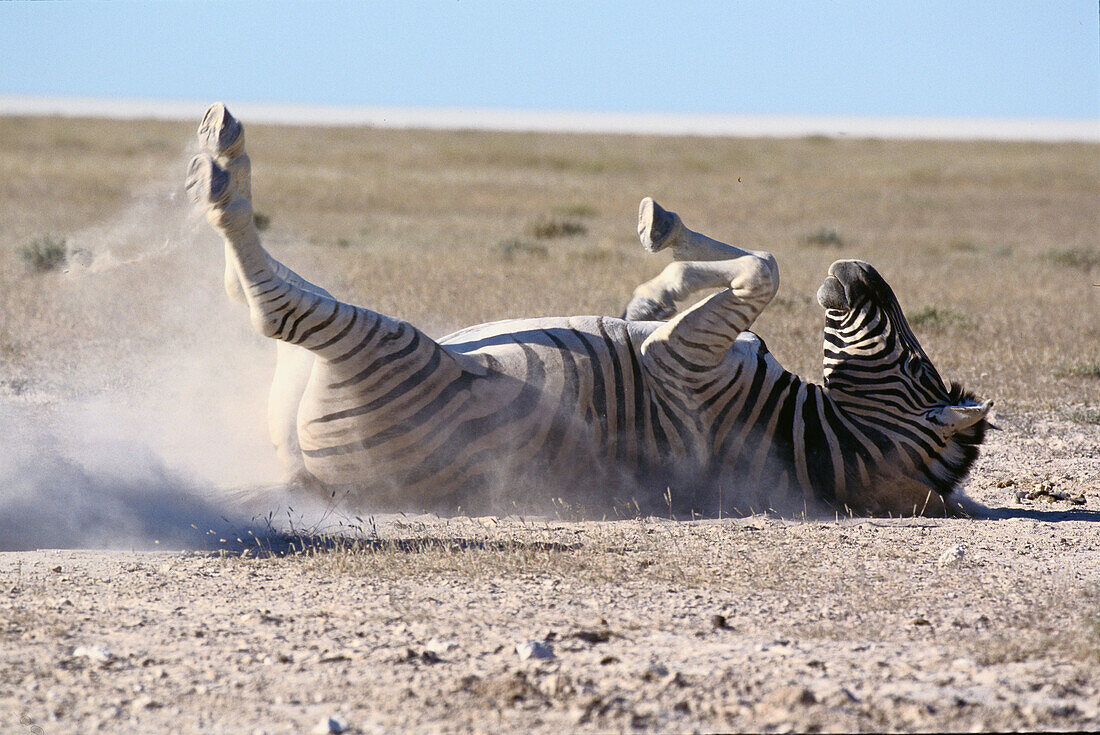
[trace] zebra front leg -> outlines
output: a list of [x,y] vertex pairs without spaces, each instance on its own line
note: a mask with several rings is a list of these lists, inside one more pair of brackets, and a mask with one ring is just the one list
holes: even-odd
[[[241,197],[251,205],[251,166],[250,159],[245,150],[244,125],[230,113],[223,103],[215,103],[209,107],[198,128],[197,135],[200,146],[228,175],[232,197]],[[236,269],[227,242],[226,249],[226,265],[224,277],[225,289],[232,301],[247,303],[239,274]],[[275,273],[281,278],[314,293],[329,295],[327,291],[303,278],[265,252]]]

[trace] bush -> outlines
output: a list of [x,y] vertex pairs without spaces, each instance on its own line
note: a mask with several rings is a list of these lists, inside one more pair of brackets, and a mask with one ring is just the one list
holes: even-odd
[[822,227],[817,230],[804,236],[802,242],[807,245],[831,247],[839,247],[844,244],[843,240],[836,230],[831,228]]
[[524,255],[538,257],[542,258],[548,256],[548,250],[545,245],[531,243],[520,240],[506,240],[498,244],[502,257],[506,261],[512,261],[516,255]]
[[593,206],[583,203],[573,203],[575,204],[563,205],[554,208],[554,213],[560,215],[576,217],[591,217],[598,214],[598,210]]
[[1092,269],[1100,266],[1100,251],[1081,247],[1064,250],[1054,250],[1046,252],[1043,258],[1050,264],[1063,267],[1072,268],[1088,272]]
[[578,220],[562,216],[554,215],[550,216],[543,216],[528,224],[525,230],[525,234],[539,239],[543,239],[581,235],[587,233],[587,227]]
[[933,330],[941,330],[951,326],[967,324],[967,319],[962,315],[950,309],[931,306],[926,306],[905,316],[911,327]]
[[49,272],[65,265],[67,260],[67,252],[65,240],[61,238],[56,240],[49,235],[35,239],[32,243],[21,248],[21,258],[31,271],[39,273]]

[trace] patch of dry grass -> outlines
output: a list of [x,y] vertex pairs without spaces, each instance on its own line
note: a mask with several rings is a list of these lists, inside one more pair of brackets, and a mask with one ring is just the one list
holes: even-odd
[[918,330],[939,331],[952,327],[967,327],[972,326],[972,322],[963,315],[951,309],[931,306],[926,306],[905,315],[911,327]]
[[64,238],[56,239],[50,236],[43,236],[36,239],[29,244],[19,249],[20,256],[27,268],[36,273],[49,272],[65,265],[67,257],[67,251]]
[[540,239],[545,239],[576,236],[585,234],[588,228],[577,219],[561,215],[541,216],[528,224],[525,228],[525,234]]
[[1095,245],[1091,248],[1084,247],[1069,249],[1052,250],[1044,254],[1044,259],[1054,265],[1088,272],[1095,268],[1100,267],[1100,246]]
[[[299,536],[278,555],[247,558],[225,553],[222,564],[314,579],[368,579],[380,584],[427,579],[458,586],[571,584],[584,589],[595,599],[662,589],[675,590],[676,600],[650,622],[655,627],[681,625],[673,620],[721,613],[740,635],[762,635],[843,642],[856,640],[931,641],[969,656],[982,666],[1050,658],[1091,664],[1100,663],[1100,645],[1097,591],[1044,575],[1041,567],[1026,565],[1005,576],[1002,565],[1018,550],[1000,547],[992,558],[978,557],[950,569],[936,564],[936,556],[951,536],[950,525],[934,528],[915,545],[914,529],[905,525],[870,528],[859,522],[785,524],[758,517],[722,522],[675,523],[653,518],[599,523],[485,518],[396,522],[357,538]],[[698,608],[691,600],[716,600],[714,608]],[[973,597],[980,588],[994,595]],[[814,565],[805,564],[806,554],[814,555]]]

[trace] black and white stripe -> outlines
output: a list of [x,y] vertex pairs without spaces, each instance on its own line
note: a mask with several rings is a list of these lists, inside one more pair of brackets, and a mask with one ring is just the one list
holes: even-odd
[[[977,455],[989,406],[944,383],[911,332],[892,292],[873,267],[853,260],[835,263],[818,296],[826,310],[823,385],[812,384],[783,369],[749,327],[778,289],[778,270],[770,254],[741,250],[693,233],[674,215],[646,199],[642,205],[641,239],[649,249],[673,248],[678,261],[637,291],[623,319],[596,316],[506,321],[472,327],[436,341],[404,321],[340,302],[274,261],[260,245],[244,183],[234,183],[233,155],[244,155],[237,136],[222,142],[193,162],[188,185],[226,241],[229,281],[236,277],[257,329],[267,336],[310,353],[306,383],[273,387],[273,394],[294,396],[278,425],[293,427],[284,447],[296,469],[328,491],[342,489],[361,505],[501,507],[493,488],[522,505],[558,496],[585,507],[633,501],[649,512],[669,501],[679,511],[706,515],[821,502],[875,512],[914,512],[951,493]],[[647,317],[674,313],[676,301],[712,285],[725,287],[664,323]]]

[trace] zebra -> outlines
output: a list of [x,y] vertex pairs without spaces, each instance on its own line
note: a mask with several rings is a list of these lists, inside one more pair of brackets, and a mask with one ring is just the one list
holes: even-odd
[[[592,514],[630,502],[640,511],[710,516],[764,509],[839,509],[875,515],[959,512],[957,487],[977,457],[992,403],[944,382],[912,332],[889,285],[870,264],[852,259],[833,262],[816,296],[825,313],[822,385],[807,381],[783,368],[750,327],[777,292],[780,272],[772,253],[737,248],[688,229],[680,216],[646,197],[639,206],[640,243],[650,252],[671,249],[674,259],[658,276],[637,287],[621,317],[583,316],[512,319],[473,326],[435,340],[406,321],[342,302],[275,260],[261,245],[251,205],[251,171],[241,123],[219,102],[208,110],[198,130],[201,152],[190,162],[185,186],[192,200],[225,242],[227,292],[248,307],[253,327],[278,345],[278,361],[269,401],[269,431],[288,473],[303,485],[361,507],[491,511],[511,502],[526,507],[558,502]],[[681,311],[676,303],[714,287],[720,289]]]

